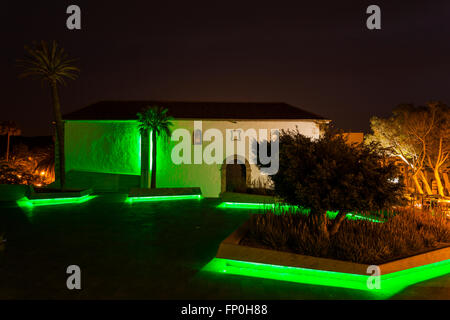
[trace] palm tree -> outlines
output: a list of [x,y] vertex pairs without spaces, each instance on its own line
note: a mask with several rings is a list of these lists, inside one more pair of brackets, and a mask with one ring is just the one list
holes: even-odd
[[3,135],[7,135],[7,144],[6,159],[7,163],[9,160],[10,140],[10,136],[16,136],[21,134],[21,130],[18,127],[15,122],[11,121],[5,121],[1,123],[0,124],[0,134]]
[[[172,124],[173,117],[167,116],[168,109],[156,106],[148,107],[141,112],[137,114],[140,123],[139,128],[141,135],[141,187],[148,188],[148,171],[151,170],[151,188],[156,188],[157,144],[157,139],[159,136],[166,137],[170,137],[170,127]],[[149,134],[151,131],[152,153],[152,167],[149,169]]]
[[19,78],[30,77],[34,77],[38,79],[43,83],[48,83],[51,91],[53,106],[53,111],[56,122],[56,130],[58,143],[59,165],[59,176],[61,189],[65,188],[65,166],[64,143],[64,127],[62,118],[60,101],[58,89],[60,85],[66,85],[66,79],[75,80],[80,72],[79,68],[74,65],[75,60],[69,58],[67,53],[62,48],[57,45],[56,41],[53,41],[50,46],[44,40],[39,43],[34,43],[32,47],[25,46],[26,55],[24,60],[17,60],[24,71],[20,74]]

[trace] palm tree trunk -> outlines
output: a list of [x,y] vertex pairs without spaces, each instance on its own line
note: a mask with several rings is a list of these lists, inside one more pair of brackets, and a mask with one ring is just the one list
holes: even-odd
[[153,129],[151,134],[152,136],[152,159],[151,178],[151,189],[156,188],[156,178],[157,158],[157,137],[155,129],[154,131]]
[[149,166],[150,152],[149,150],[150,148],[149,143],[150,145],[149,138],[149,132],[150,131],[146,130],[145,131],[141,133],[141,188],[149,188]]
[[55,119],[56,123],[56,130],[58,142],[59,167],[59,174],[60,186],[63,191],[65,188],[65,165],[64,142],[64,126],[61,113],[61,109],[60,102],[57,85],[56,81],[51,82],[51,86],[54,114]]
[[9,161],[9,157],[10,141],[10,132],[8,132],[7,137],[7,147],[6,160],[7,162]]

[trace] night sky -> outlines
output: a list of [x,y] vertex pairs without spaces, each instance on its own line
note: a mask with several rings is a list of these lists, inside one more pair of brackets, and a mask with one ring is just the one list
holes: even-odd
[[[23,46],[35,40],[57,40],[73,57],[80,58],[81,77],[61,90],[63,114],[100,100],[145,100],[286,102],[334,120],[336,125],[346,130],[359,131],[369,129],[369,118],[374,115],[385,116],[399,103],[423,104],[429,100],[441,100],[450,104],[450,0],[418,1],[244,1],[102,1],[3,1],[1,11],[1,111],[0,120],[15,120],[26,135],[49,135],[52,112],[49,88],[41,86],[39,81],[19,80],[15,59],[23,57]],[[82,31],[71,31],[66,28],[66,7],[71,4],[80,5],[82,12]],[[371,4],[380,5],[382,12],[382,30],[369,31],[366,27],[366,7]]]

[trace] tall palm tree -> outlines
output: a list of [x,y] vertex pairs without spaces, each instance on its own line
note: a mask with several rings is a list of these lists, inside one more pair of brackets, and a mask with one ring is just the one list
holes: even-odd
[[10,136],[16,136],[21,134],[21,130],[18,127],[15,122],[11,121],[5,121],[1,123],[0,124],[0,134],[3,135],[7,135],[7,146],[6,157],[6,161],[9,161],[10,140]]
[[[156,106],[148,107],[141,112],[137,114],[139,122],[139,128],[141,135],[141,187],[148,188],[148,171],[151,170],[151,188],[156,188],[157,148],[157,139],[159,136],[166,137],[170,137],[170,128],[173,124],[172,123],[173,118],[168,115],[168,109]],[[148,148],[149,144],[149,135],[151,132],[152,152],[152,167],[149,169],[149,152]]]
[[79,68],[74,65],[75,59],[70,59],[68,55],[63,48],[59,47],[54,40],[50,46],[44,40],[39,43],[34,43],[32,47],[25,46],[26,55],[24,59],[18,61],[24,72],[20,74],[19,78],[30,77],[34,77],[38,79],[43,83],[48,83],[51,90],[54,117],[56,122],[56,130],[58,142],[59,168],[60,187],[64,190],[65,184],[65,166],[64,143],[64,126],[61,113],[61,108],[58,87],[66,84],[67,79],[75,80],[80,72]]

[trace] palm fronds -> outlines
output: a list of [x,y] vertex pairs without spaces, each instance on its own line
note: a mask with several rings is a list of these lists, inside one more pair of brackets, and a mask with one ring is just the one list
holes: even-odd
[[173,118],[168,115],[168,109],[156,106],[152,106],[154,107],[149,107],[141,112],[140,111],[137,115],[139,122],[139,129],[141,134],[147,131],[155,131],[158,136],[163,136],[167,137],[170,136],[170,128],[173,124],[172,123]]
[[45,40],[38,43],[36,41],[31,47],[25,46],[26,55],[24,59],[17,60],[18,64],[24,71],[19,76],[19,78],[34,77],[41,80],[62,85],[66,85],[66,79],[75,80],[81,70],[73,64],[78,60],[74,59],[70,59],[68,55],[61,46],[60,48],[55,40],[49,45]]

